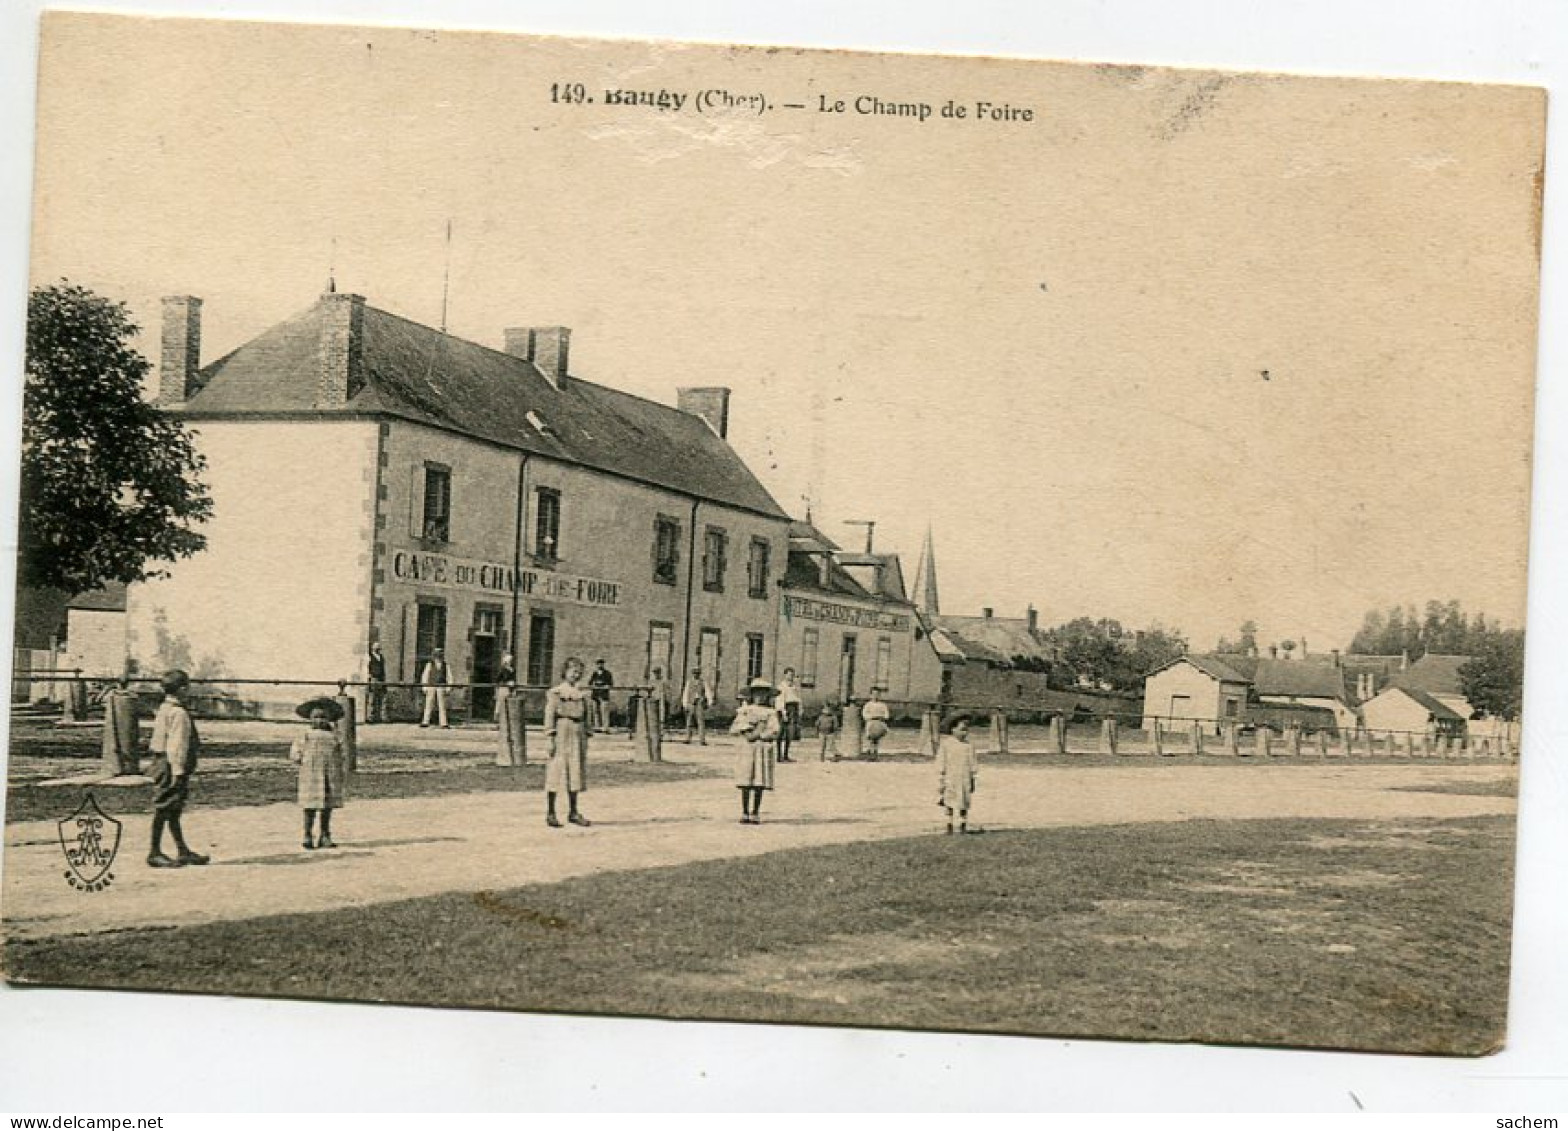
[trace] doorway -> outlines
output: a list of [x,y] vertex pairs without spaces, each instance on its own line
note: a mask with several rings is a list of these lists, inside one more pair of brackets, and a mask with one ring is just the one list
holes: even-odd
[[483,684],[493,684],[499,671],[499,661],[502,650],[502,612],[498,609],[476,607],[473,627],[470,681],[474,686],[470,688],[470,719],[483,721],[491,719],[494,714],[496,698],[494,686],[477,686]]

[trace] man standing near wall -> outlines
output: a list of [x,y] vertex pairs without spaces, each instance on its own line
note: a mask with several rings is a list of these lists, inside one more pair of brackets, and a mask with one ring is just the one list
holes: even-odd
[[440,728],[450,729],[448,718],[448,687],[449,673],[443,650],[436,648],[420,676],[424,694],[424,706],[421,724],[422,728],[430,726],[434,717],[438,712]]
[[373,642],[369,646],[367,661],[367,700],[365,720],[367,724],[384,722],[385,717],[386,685],[386,669],[385,662],[380,643]]
[[700,666],[693,668],[683,687],[681,703],[686,725],[686,742],[690,744],[695,734],[701,745],[706,745],[706,712],[713,700],[713,689],[705,679]]
[[613,676],[607,669],[605,660],[601,658],[596,661],[595,668],[588,680],[593,710],[592,726],[595,730],[603,732],[610,730],[610,694],[614,685]]

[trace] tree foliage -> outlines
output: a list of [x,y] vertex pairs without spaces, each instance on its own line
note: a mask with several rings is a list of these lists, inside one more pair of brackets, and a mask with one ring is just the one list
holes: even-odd
[[1487,631],[1485,638],[1475,642],[1471,659],[1461,666],[1458,671],[1465,699],[1481,714],[1513,721],[1519,718],[1522,708],[1525,632],[1515,629],[1496,629]]
[[1474,655],[1493,633],[1484,614],[1468,615],[1457,600],[1442,601],[1427,601],[1422,612],[1413,604],[1392,606],[1385,611],[1374,609],[1367,613],[1349,648],[1352,653],[1378,655],[1407,655],[1413,661],[1429,652],[1444,655]]
[[80,593],[113,581],[132,582],[165,574],[158,566],[202,550],[206,539],[194,528],[211,516],[211,501],[200,479],[206,464],[183,425],[144,401],[141,388],[151,366],[130,344],[138,331],[124,305],[65,281],[30,292],[23,411],[19,583]]
[[1179,632],[1156,624],[1144,630],[1129,630],[1113,619],[1081,617],[1046,631],[1045,638],[1060,657],[1059,686],[1084,686],[1107,690],[1141,691],[1146,673],[1188,652],[1188,642]]

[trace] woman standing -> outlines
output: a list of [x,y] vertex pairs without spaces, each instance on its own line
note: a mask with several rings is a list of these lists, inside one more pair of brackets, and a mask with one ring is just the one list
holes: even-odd
[[[293,742],[290,753],[291,761],[298,766],[298,803],[303,810],[304,822],[303,848],[307,849],[336,847],[331,835],[331,812],[345,802],[346,761],[343,744],[333,725],[343,716],[343,710],[333,698],[321,697],[300,705],[296,712],[309,720],[310,729]],[[320,837],[314,837],[317,814],[320,818]]]
[[586,787],[586,772],[588,741],[589,692],[581,683],[585,670],[583,662],[574,656],[564,661],[562,681],[547,693],[544,721],[549,747],[545,784],[547,793],[547,825],[554,828],[562,827],[555,810],[557,793],[567,791],[569,810],[567,820],[574,825],[588,827],[591,823],[579,813],[578,796]]
[[949,720],[944,728],[945,732],[938,748],[936,760],[939,779],[939,805],[944,809],[947,819],[946,833],[954,833],[954,816],[956,811],[959,833],[967,832],[967,815],[977,783],[976,753],[968,738],[970,727],[970,717],[960,714]]
[[776,747],[780,719],[777,711],[771,704],[774,689],[767,680],[760,677],[752,680],[748,687],[748,702],[739,708],[731,728],[731,734],[742,736],[745,744],[738,753],[735,770],[735,783],[741,793],[743,824],[759,824],[762,792],[773,788]]
[[777,756],[779,762],[791,762],[791,743],[799,737],[802,703],[802,699],[793,668],[786,668],[782,675],[778,691],[777,707],[781,717],[777,746]]

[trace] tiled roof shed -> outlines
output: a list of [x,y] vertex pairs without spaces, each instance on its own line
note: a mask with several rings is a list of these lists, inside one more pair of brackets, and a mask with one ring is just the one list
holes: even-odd
[[176,411],[197,420],[302,415],[392,416],[445,429],[518,450],[579,465],[774,518],[788,517],[736,453],[700,416],[571,376],[557,384],[529,360],[467,341],[365,304],[359,330],[359,359],[364,382],[341,404],[323,406],[318,395],[328,299],[342,301],[352,296],[328,296],[200,370],[197,389]]

